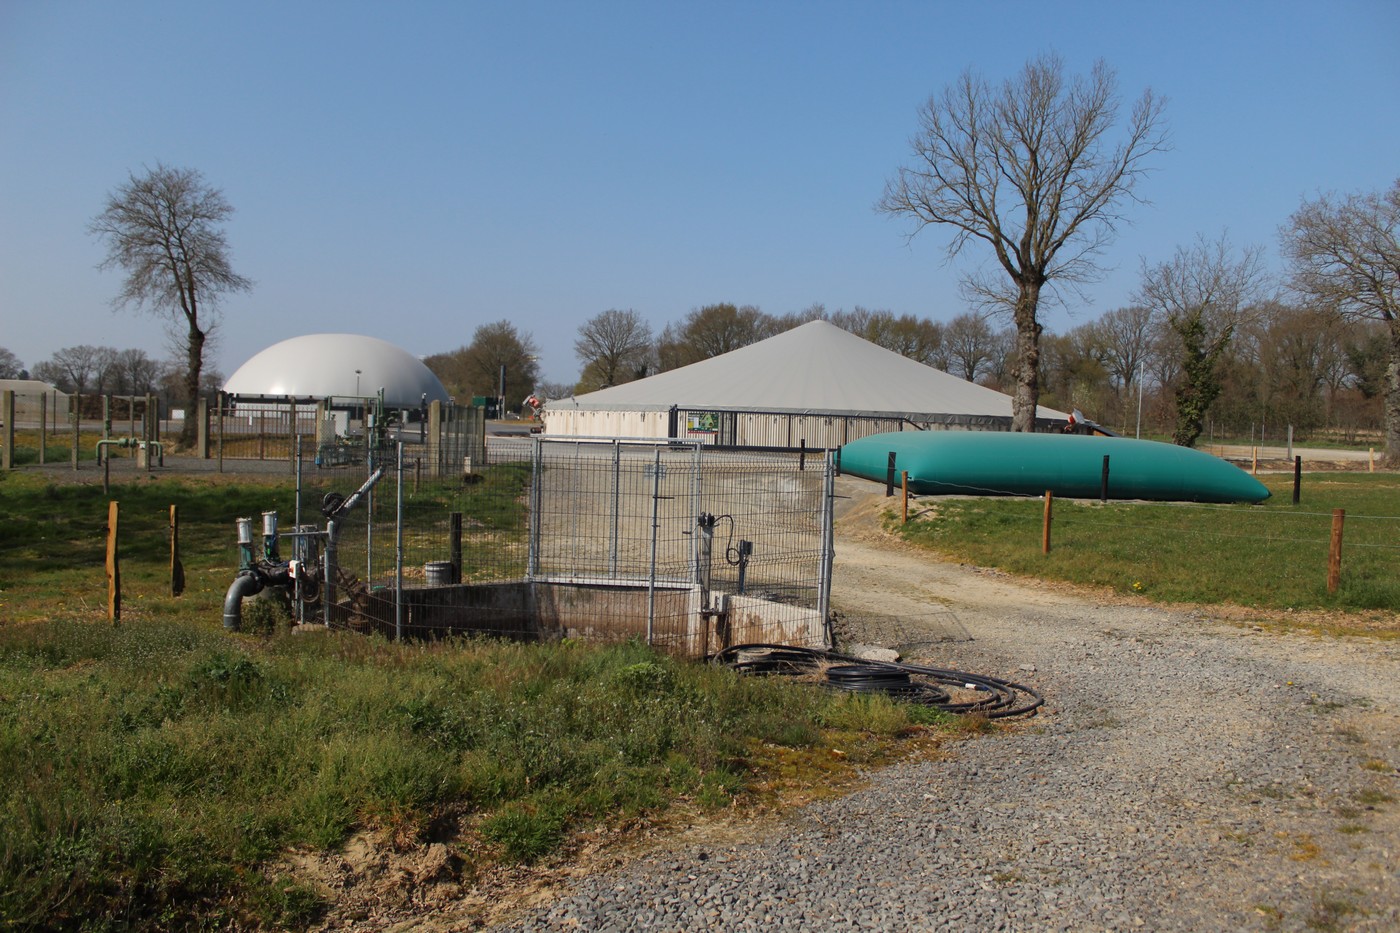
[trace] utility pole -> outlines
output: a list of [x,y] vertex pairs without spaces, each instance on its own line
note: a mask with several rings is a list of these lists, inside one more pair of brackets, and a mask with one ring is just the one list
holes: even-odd
[[1143,364],[1141,361],[1139,365],[1138,375],[1139,397],[1138,402],[1137,419],[1136,438],[1141,439],[1141,423],[1144,387],[1143,376]]

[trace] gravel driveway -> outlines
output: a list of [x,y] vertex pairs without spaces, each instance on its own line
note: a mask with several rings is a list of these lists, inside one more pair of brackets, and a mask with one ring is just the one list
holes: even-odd
[[1214,621],[1205,614],[1111,604],[944,563],[885,541],[875,529],[878,503],[860,499],[839,523],[836,598],[861,607],[934,606],[971,640],[926,642],[920,652],[929,662],[1018,680],[1042,689],[1049,701],[1041,716],[951,746],[938,759],[912,761],[871,773],[867,787],[841,799],[815,803],[734,837],[674,847],[579,882],[559,898],[498,929],[529,930],[1400,930],[1400,644],[1359,639],[1327,640]]

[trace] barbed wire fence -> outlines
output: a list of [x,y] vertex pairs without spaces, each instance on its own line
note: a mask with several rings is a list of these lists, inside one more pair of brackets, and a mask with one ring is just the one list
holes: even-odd
[[[998,513],[998,522],[1018,529],[1014,537],[1023,537],[1026,553],[1050,551],[1083,554],[1086,560],[1098,554],[1139,565],[1146,580],[1167,556],[1163,544],[1215,557],[1210,564],[1248,579],[1264,598],[1286,592],[1312,598],[1343,585],[1351,590],[1349,605],[1355,607],[1400,609],[1400,515],[1372,514],[1338,509],[1323,511],[1283,504],[1241,505],[1117,500],[1053,499],[1053,510],[1046,508],[1045,497],[968,487],[967,496],[1016,504]],[[948,521],[936,496],[910,497],[909,516],[916,522]],[[1194,520],[1209,514],[1209,524]]]

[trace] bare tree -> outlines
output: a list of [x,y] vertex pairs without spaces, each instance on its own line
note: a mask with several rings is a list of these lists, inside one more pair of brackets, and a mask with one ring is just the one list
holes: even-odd
[[6,348],[0,348],[0,379],[19,379],[26,378],[26,372],[20,359],[11,351]]
[[115,352],[109,368],[111,388],[120,394],[131,395],[149,395],[158,388],[163,364],[148,356],[145,351],[138,349],[128,349]]
[[839,310],[828,317],[831,323],[872,343],[927,365],[937,365],[945,346],[943,325],[925,318],[920,318],[907,314],[897,316],[890,310],[870,310],[858,305],[850,312]]
[[1265,318],[1250,328],[1253,354],[1259,370],[1257,389],[1268,402],[1268,409],[1275,417],[1306,431],[1324,422],[1346,371],[1343,346],[1349,324],[1329,309],[1278,304],[1271,308]]
[[1237,258],[1225,235],[1212,243],[1199,238],[1193,246],[1178,248],[1172,261],[1145,268],[1136,300],[1150,309],[1174,338],[1172,348],[1180,366],[1175,392],[1176,422],[1173,441],[1182,446],[1193,446],[1203,429],[1205,415],[1221,391],[1218,365],[1241,325],[1266,313],[1267,286],[1260,247],[1245,248]]
[[625,383],[645,376],[652,358],[652,335],[649,325],[633,310],[610,309],[595,316],[580,326],[574,346],[577,357],[584,365],[579,384],[584,391]]
[[872,312],[858,304],[849,313],[843,309],[839,309],[828,316],[826,320],[842,329],[867,339]]
[[535,394],[543,400],[560,399],[573,396],[577,390],[576,386],[568,384],[544,381],[536,384]]
[[1292,284],[1300,293],[1335,309],[1348,318],[1380,321],[1386,326],[1389,342],[1385,381],[1384,424],[1387,463],[1400,465],[1400,238],[1400,180],[1396,181],[1385,193],[1354,194],[1341,199],[1328,195],[1304,203],[1282,231],[1283,247],[1292,264]]
[[1108,312],[1094,322],[1104,354],[1104,364],[1122,391],[1138,384],[1152,343],[1152,315],[1150,309],[1136,304]]
[[[139,177],[134,174],[109,196],[105,209],[89,223],[89,232],[107,241],[107,256],[99,268],[122,268],[127,275],[114,306],[144,308],[158,314],[170,314],[185,324],[181,345],[185,356],[184,398],[189,412],[196,410],[207,339],[215,324],[213,313],[221,294],[248,289],[252,283],[232,270],[226,238],[220,226],[234,211],[220,191],[207,185],[198,171],[158,165]],[[192,446],[199,426],[196,418],[186,417],[180,443]]]
[[800,311],[792,312],[770,318],[770,336],[790,330],[816,320],[827,320],[828,316],[824,304],[817,302]]
[[36,378],[49,382],[67,393],[85,394],[90,390],[101,391],[109,369],[116,354],[111,348],[88,345],[80,345],[59,349],[49,360],[36,365],[34,370]]
[[944,330],[945,341],[948,346],[950,373],[971,382],[977,382],[980,376],[987,375],[997,349],[995,342],[995,334],[983,315],[967,313],[952,319]]
[[1098,277],[1094,259],[1124,219],[1119,205],[1132,200],[1148,156],[1164,148],[1163,100],[1146,90],[1132,109],[1124,137],[1114,144],[1108,137],[1118,121],[1117,75],[1103,62],[1097,62],[1088,76],[1067,79],[1062,59],[1050,54],[1027,63],[1019,76],[996,89],[970,70],[920,110],[920,129],[911,142],[915,161],[888,183],[876,209],[915,221],[913,235],[930,225],[947,225],[954,233],[946,252],[951,260],[972,240],[987,244],[1007,278],[997,282],[968,279],[965,284],[984,300],[1010,313],[1017,335],[1013,430],[1033,430],[1039,395],[1039,342],[1042,329],[1038,314],[1043,291],[1058,284],[1075,287]]
[[[1015,364],[1016,333],[1014,327],[1009,326],[992,334],[992,351],[986,367],[985,376],[981,384],[1001,390],[1009,384]],[[949,359],[943,368],[947,369],[952,365]]]

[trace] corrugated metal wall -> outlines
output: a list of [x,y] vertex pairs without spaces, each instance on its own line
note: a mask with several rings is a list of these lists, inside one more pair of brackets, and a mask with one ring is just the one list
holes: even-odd
[[684,440],[730,446],[834,448],[872,434],[910,430],[1008,430],[1010,418],[968,418],[958,421],[913,424],[904,418],[857,415],[754,411],[744,412],[678,408],[673,411],[550,410],[547,406],[543,415],[547,436],[619,438],[665,438],[673,436]]

